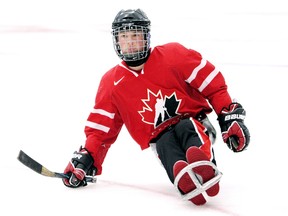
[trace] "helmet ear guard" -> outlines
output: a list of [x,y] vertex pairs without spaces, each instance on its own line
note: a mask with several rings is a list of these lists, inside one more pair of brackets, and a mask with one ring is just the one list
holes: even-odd
[[[137,66],[143,64],[147,59],[149,55],[150,51],[150,21],[146,15],[141,9],[134,10],[128,9],[130,10],[123,10],[119,11],[114,20],[112,24],[112,33],[113,43],[114,49],[119,58],[126,62],[130,66]],[[143,40],[143,45],[142,49],[137,51],[137,52],[125,54],[122,52],[118,42],[119,33],[126,31],[134,31],[138,34],[143,34],[144,39]],[[142,41],[137,41],[140,42]]]

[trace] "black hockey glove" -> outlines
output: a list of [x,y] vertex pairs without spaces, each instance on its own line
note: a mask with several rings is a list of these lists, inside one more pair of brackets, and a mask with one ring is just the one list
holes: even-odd
[[88,151],[84,148],[80,147],[80,148],[79,152],[75,151],[71,160],[68,164],[63,173],[67,175],[71,178],[64,178],[62,179],[65,186],[75,188],[82,186],[86,186],[87,182],[85,178],[87,176],[95,176],[97,171],[97,170],[93,165],[94,161],[92,157]]
[[244,124],[244,120],[246,116],[246,112],[245,111],[239,103],[231,103],[228,108],[223,108],[221,112],[218,117],[218,119],[220,126],[223,140],[232,151],[236,152],[240,152],[247,148],[249,144],[250,140],[250,134],[248,129]]

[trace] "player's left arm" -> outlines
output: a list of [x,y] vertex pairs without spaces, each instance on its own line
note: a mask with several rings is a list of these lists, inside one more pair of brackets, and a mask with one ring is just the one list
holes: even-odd
[[198,89],[201,94],[206,98],[207,98],[209,102],[218,116],[218,119],[222,135],[223,140],[232,151],[236,152],[240,152],[247,148],[250,142],[250,133],[244,122],[246,116],[246,112],[241,104],[232,102],[232,100],[229,94],[227,89],[227,85],[223,76],[221,72],[213,65],[208,61],[202,59],[201,61],[203,66],[197,73],[194,80],[190,84]]
[[193,50],[188,50],[184,48],[181,48],[183,54],[181,63],[179,63],[184,80],[192,87],[198,90],[201,95],[209,101],[218,117],[218,120],[220,125],[223,141],[227,144],[229,148],[235,152],[243,151],[249,145],[250,139],[250,134],[248,129],[244,123],[244,119],[246,116],[246,112],[240,103],[233,103],[227,89],[228,89],[225,79],[221,72],[211,63],[207,60],[203,58],[201,54]]
[[240,152],[247,148],[250,142],[250,133],[247,127],[244,122],[246,115],[246,111],[241,104],[236,102],[232,102],[231,98],[228,92],[224,77],[219,70],[217,73],[208,83],[206,87],[202,90],[202,94],[204,94],[209,101],[218,116],[218,120],[220,127],[222,135],[223,140],[232,151],[236,152]]

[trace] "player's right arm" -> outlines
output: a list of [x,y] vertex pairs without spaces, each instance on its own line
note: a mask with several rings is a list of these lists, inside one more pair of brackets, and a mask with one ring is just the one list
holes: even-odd
[[[112,86],[108,74],[103,76],[99,85],[95,100],[95,104],[92,110],[87,119],[84,131],[86,136],[86,141],[83,149],[86,151],[80,150],[76,152],[67,166],[64,172],[65,174],[70,175],[70,179],[63,181],[66,186],[72,187],[85,186],[85,176],[92,173],[94,175],[100,175],[102,172],[102,165],[108,151],[110,147],[116,140],[123,125],[123,122],[116,107],[111,100],[112,98],[113,84]],[[83,160],[73,157],[77,155],[83,159]],[[75,185],[72,183],[75,182]],[[77,178],[75,181],[75,177]]]

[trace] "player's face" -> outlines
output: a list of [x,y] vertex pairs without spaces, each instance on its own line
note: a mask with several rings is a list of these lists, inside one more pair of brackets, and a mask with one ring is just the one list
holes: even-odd
[[146,41],[144,39],[144,35],[142,31],[130,30],[132,31],[125,31],[119,32],[118,39],[118,43],[121,49],[123,55],[124,54],[132,54],[143,51],[144,50]]

